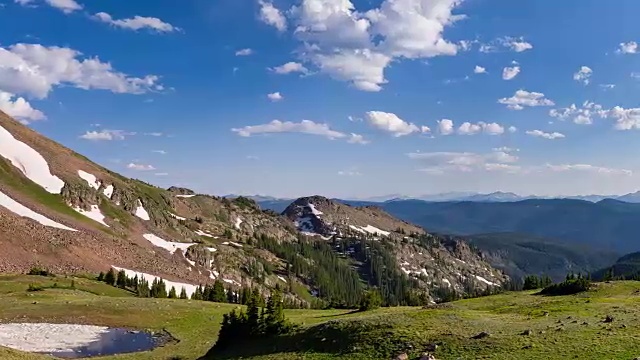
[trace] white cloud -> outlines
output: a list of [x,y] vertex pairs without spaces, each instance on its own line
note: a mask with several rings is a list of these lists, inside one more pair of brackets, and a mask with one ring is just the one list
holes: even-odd
[[275,102],[283,100],[285,98],[279,93],[281,92],[273,92],[275,93],[271,93],[267,94],[268,99],[272,101],[273,102]]
[[49,5],[62,11],[66,14],[72,13],[72,12],[80,10],[83,8],[80,4],[73,0],[45,0],[45,2]]
[[499,170],[512,171],[518,166],[512,165],[520,159],[515,155],[500,151],[493,152],[484,154],[468,152],[429,152],[427,153],[417,152],[406,154],[410,159],[418,161],[423,166],[420,170],[435,174],[441,174],[448,171],[470,172],[476,170],[483,170],[494,171]]
[[249,48],[245,48],[237,51],[235,53],[236,56],[248,56],[253,54],[253,50]]
[[128,170],[129,169],[140,171],[148,171],[155,170],[155,167],[151,165],[146,164],[130,163],[127,166]]
[[580,70],[573,75],[573,79],[576,81],[583,83],[584,85],[588,85],[590,82],[590,77],[591,77],[593,73],[592,69],[586,66],[581,66]]
[[613,108],[608,110],[601,110],[599,113],[600,116],[604,118],[611,118],[616,119],[616,123],[614,126],[615,129],[620,130],[640,130],[640,108],[630,108],[626,109],[619,106]]
[[452,120],[448,119],[443,119],[438,121],[438,129],[441,135],[449,135],[453,133],[454,131],[454,124]]
[[601,105],[593,103],[594,102],[585,101],[580,108],[574,104],[573,104],[567,108],[553,109],[548,112],[550,116],[561,120],[565,120],[571,118],[574,123],[582,125],[588,125],[593,123],[592,117],[596,115],[602,117],[602,111],[603,109]]
[[465,122],[458,128],[457,132],[462,135],[472,135],[477,134],[481,132],[491,135],[498,135],[503,134],[505,130],[504,127],[496,123],[491,123],[479,122],[476,124]]
[[92,58],[78,59],[82,54],[76,50],[60,47],[47,47],[37,44],[17,44],[6,48],[0,47],[0,89],[16,94],[28,94],[37,98],[45,98],[54,86],[67,85],[86,90],[93,89],[109,90],[115,93],[124,93],[139,94],[162,89],[158,82],[159,78],[154,75],[148,75],[142,78],[132,77],[120,72],[115,71],[110,63],[103,63],[97,57]]
[[626,176],[634,174],[631,170],[623,169],[617,169],[597,166],[585,164],[571,164],[555,165],[547,164],[546,168],[552,171],[557,172],[577,171],[594,173],[608,175],[624,175]]
[[426,3],[422,0],[404,0],[400,1],[384,0],[379,7],[363,12],[358,11],[350,0],[302,0],[298,6],[293,6],[287,13],[295,27],[294,37],[303,44],[301,53],[304,60],[314,64],[322,72],[338,80],[347,81],[360,90],[369,91],[379,91],[386,82],[384,70],[393,60],[403,58],[414,59],[456,54],[459,46],[443,38],[444,28],[465,17],[451,13],[459,4],[460,0],[433,0]]
[[626,43],[621,43],[620,42],[619,47],[616,51],[617,53],[624,54],[636,54],[638,51],[638,45],[635,41],[631,41]]
[[160,137],[164,135],[162,132],[148,132],[143,134],[146,136],[149,136]]
[[162,173],[156,173],[153,175],[158,176],[168,176],[169,174],[165,172],[160,172]]
[[408,135],[417,132],[421,132],[421,128],[412,123],[409,123],[399,118],[396,114],[378,111],[370,111],[365,114],[366,119],[368,120],[369,124],[378,129],[389,133],[396,137]]
[[347,142],[353,144],[358,144],[365,145],[370,143],[371,142],[367,140],[361,135],[353,133],[351,133],[349,139],[348,138]]
[[21,97],[16,97],[10,93],[0,91],[0,109],[10,116],[24,123],[28,123],[32,121],[44,120],[47,117],[40,110],[34,109],[28,101]]
[[599,86],[604,90],[609,90],[614,89],[616,85],[614,84],[600,84]]
[[338,171],[338,175],[343,176],[360,176],[362,175],[359,171],[355,170],[348,170],[344,171]]
[[498,100],[499,103],[507,105],[508,108],[512,110],[521,110],[525,107],[550,106],[556,105],[552,100],[545,98],[543,93],[531,92],[524,90],[517,90],[513,96],[509,98],[503,98]]
[[520,72],[520,67],[518,66],[515,66],[511,67],[505,67],[503,70],[502,76],[503,80],[511,80],[517,76]]
[[540,137],[542,138],[551,140],[565,138],[565,135],[558,132],[548,133],[544,132],[540,130],[532,130],[530,131],[526,131],[526,134],[535,137]]
[[285,17],[280,10],[274,7],[272,3],[265,1],[259,0],[260,10],[260,18],[264,23],[274,27],[279,31],[282,32],[287,29],[287,21]]
[[14,0],[15,3],[24,6],[28,6],[32,5],[35,0]]
[[152,150],[153,153],[157,153],[163,155],[164,155],[168,153],[164,150]]
[[491,149],[495,152],[502,152],[507,153],[517,152],[521,151],[517,148],[513,148],[505,146],[502,147]]
[[247,160],[251,160],[256,161],[261,159],[258,156],[254,155],[248,155],[245,157]]
[[88,131],[84,134],[79,137],[86,140],[99,141],[124,140],[126,136],[136,135],[135,133],[127,132],[120,130],[112,130],[105,129],[98,131]]
[[289,122],[283,122],[279,120],[273,120],[270,123],[239,128],[233,128],[232,131],[243,137],[249,137],[256,134],[281,133],[301,133],[322,136],[326,137],[330,139],[344,138],[348,135],[331,129],[328,124],[316,123],[310,120],[303,120],[299,123]]
[[640,72],[633,72],[629,75],[633,78],[636,79],[640,79]]
[[301,63],[295,62],[289,62],[280,66],[272,68],[270,68],[270,70],[278,74],[288,74],[296,72],[301,72],[299,73],[305,74],[309,73],[309,70],[302,65]]
[[502,37],[492,41],[487,44],[482,44],[479,51],[484,53],[495,52],[501,50],[511,50],[517,52],[523,52],[529,50],[533,48],[532,44],[524,40],[524,37]]
[[474,69],[474,73],[477,74],[486,74],[486,68],[476,65]]
[[116,27],[136,31],[143,29],[147,29],[162,33],[174,32],[175,31],[180,31],[180,29],[168,23],[164,22],[160,18],[150,17],[134,16],[133,18],[117,19],[113,19],[110,14],[104,12],[100,12],[95,14],[93,18],[98,21],[109,24]]
[[515,133],[517,130],[518,129],[514,126],[510,126],[508,129],[508,132],[511,133]]
[[427,126],[422,125],[420,129],[422,133],[429,133],[431,132],[431,128]]

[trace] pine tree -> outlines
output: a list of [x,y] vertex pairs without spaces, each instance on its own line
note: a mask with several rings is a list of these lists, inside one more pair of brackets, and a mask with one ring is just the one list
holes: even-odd
[[283,306],[282,295],[279,290],[274,290],[268,300],[264,320],[264,331],[268,334],[272,334],[276,335],[281,333],[284,325],[284,311]]
[[116,283],[117,287],[123,288],[124,289],[126,287],[127,283],[127,278],[126,274],[124,270],[120,270],[117,274],[117,278]]
[[260,293],[258,288],[254,288],[251,296],[247,305],[247,326],[254,331],[258,331],[260,323],[259,318],[259,305],[261,297]]
[[191,297],[192,300],[203,300],[203,290],[202,285],[199,285],[194,292]]
[[249,287],[243,286],[241,290],[241,293],[240,302],[242,305],[246,305],[251,295],[251,290]]
[[188,299],[187,292],[186,294],[186,289],[183,287],[182,287],[179,298],[182,299]]
[[150,292],[149,285],[148,281],[143,278],[141,278],[138,283],[136,292],[138,297],[143,297],[145,298],[150,297]]
[[177,293],[175,287],[172,286],[170,292],[169,290],[168,298],[172,299],[176,299],[177,297]]
[[97,278],[97,281],[102,282],[104,281],[105,275],[103,272],[100,272]]
[[213,288],[212,288],[210,297],[211,301],[221,303],[227,302],[227,298],[225,294],[225,290],[222,281],[218,280],[217,279],[214,283]]
[[115,286],[116,282],[116,276],[115,272],[113,268],[111,268],[107,273],[104,278],[104,282],[110,285]]
[[208,284],[206,284],[203,290],[202,300],[209,301],[213,301],[213,296],[212,287]]
[[237,303],[237,298],[236,294],[233,289],[234,288],[228,287],[230,288],[226,289],[226,301],[229,303]]

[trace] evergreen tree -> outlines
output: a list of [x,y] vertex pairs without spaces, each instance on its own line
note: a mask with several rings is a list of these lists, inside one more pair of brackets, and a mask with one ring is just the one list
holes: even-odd
[[125,288],[127,284],[127,278],[126,274],[124,270],[120,270],[117,274],[116,286],[120,288]]
[[212,288],[210,297],[211,301],[216,302],[223,303],[227,301],[227,299],[222,281],[217,279],[214,283],[213,288]]
[[103,272],[100,272],[97,278],[97,281],[102,282],[104,281],[105,275]]
[[138,283],[136,292],[138,297],[142,297],[147,298],[145,297],[150,297],[150,289],[148,281],[147,281],[143,278],[141,278]]
[[168,298],[173,299],[177,299],[177,293],[175,287],[172,286],[171,290],[169,291]]
[[182,288],[179,296],[180,299],[188,299],[187,292],[186,294],[186,290],[183,286]]
[[524,281],[523,290],[529,290],[538,289],[541,287],[540,280],[536,275],[529,275],[525,277]]
[[245,305],[247,304],[251,295],[251,290],[249,287],[245,286],[243,286],[241,290],[240,303],[240,304]]
[[268,334],[272,334],[276,335],[281,333],[284,325],[285,319],[283,307],[282,295],[279,290],[274,290],[268,300],[263,322],[264,331]]
[[258,331],[259,325],[260,324],[259,317],[260,317],[259,312],[259,307],[261,296],[258,288],[254,288],[251,296],[247,304],[247,326],[254,331]]
[[115,272],[113,268],[111,268],[106,274],[104,278],[104,282],[110,285],[115,286],[116,282],[116,276]]
[[203,300],[203,292],[202,285],[199,285],[195,290],[191,297],[192,300]]
[[547,275],[545,274],[540,280],[540,286],[541,288],[545,288],[553,284],[553,282],[551,278]]
[[373,289],[366,292],[362,298],[360,306],[360,311],[366,311],[376,309],[380,307],[382,303],[382,298],[380,294],[377,289]]
[[230,288],[226,289],[226,301],[229,303],[237,303],[237,295],[234,291],[232,287],[228,287]]
[[214,301],[213,298],[213,289],[211,285],[207,284],[206,284],[203,290],[202,300],[209,301]]

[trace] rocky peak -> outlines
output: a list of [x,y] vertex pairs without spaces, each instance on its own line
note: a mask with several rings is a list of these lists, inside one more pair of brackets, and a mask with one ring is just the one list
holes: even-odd
[[193,190],[186,188],[185,188],[173,186],[169,188],[166,190],[174,194],[181,195],[195,195],[195,193]]

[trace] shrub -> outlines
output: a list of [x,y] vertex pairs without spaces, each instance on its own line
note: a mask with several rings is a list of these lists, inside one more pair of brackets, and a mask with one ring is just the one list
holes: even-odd
[[42,291],[44,290],[43,287],[37,285],[31,284],[29,284],[27,291],[31,292]]
[[38,266],[33,266],[28,273],[28,275],[45,276],[51,276],[54,274],[49,271],[49,270],[41,268]]
[[361,301],[359,310],[362,311],[374,310],[380,307],[382,303],[382,298],[380,294],[377,290],[370,290],[365,293]]

